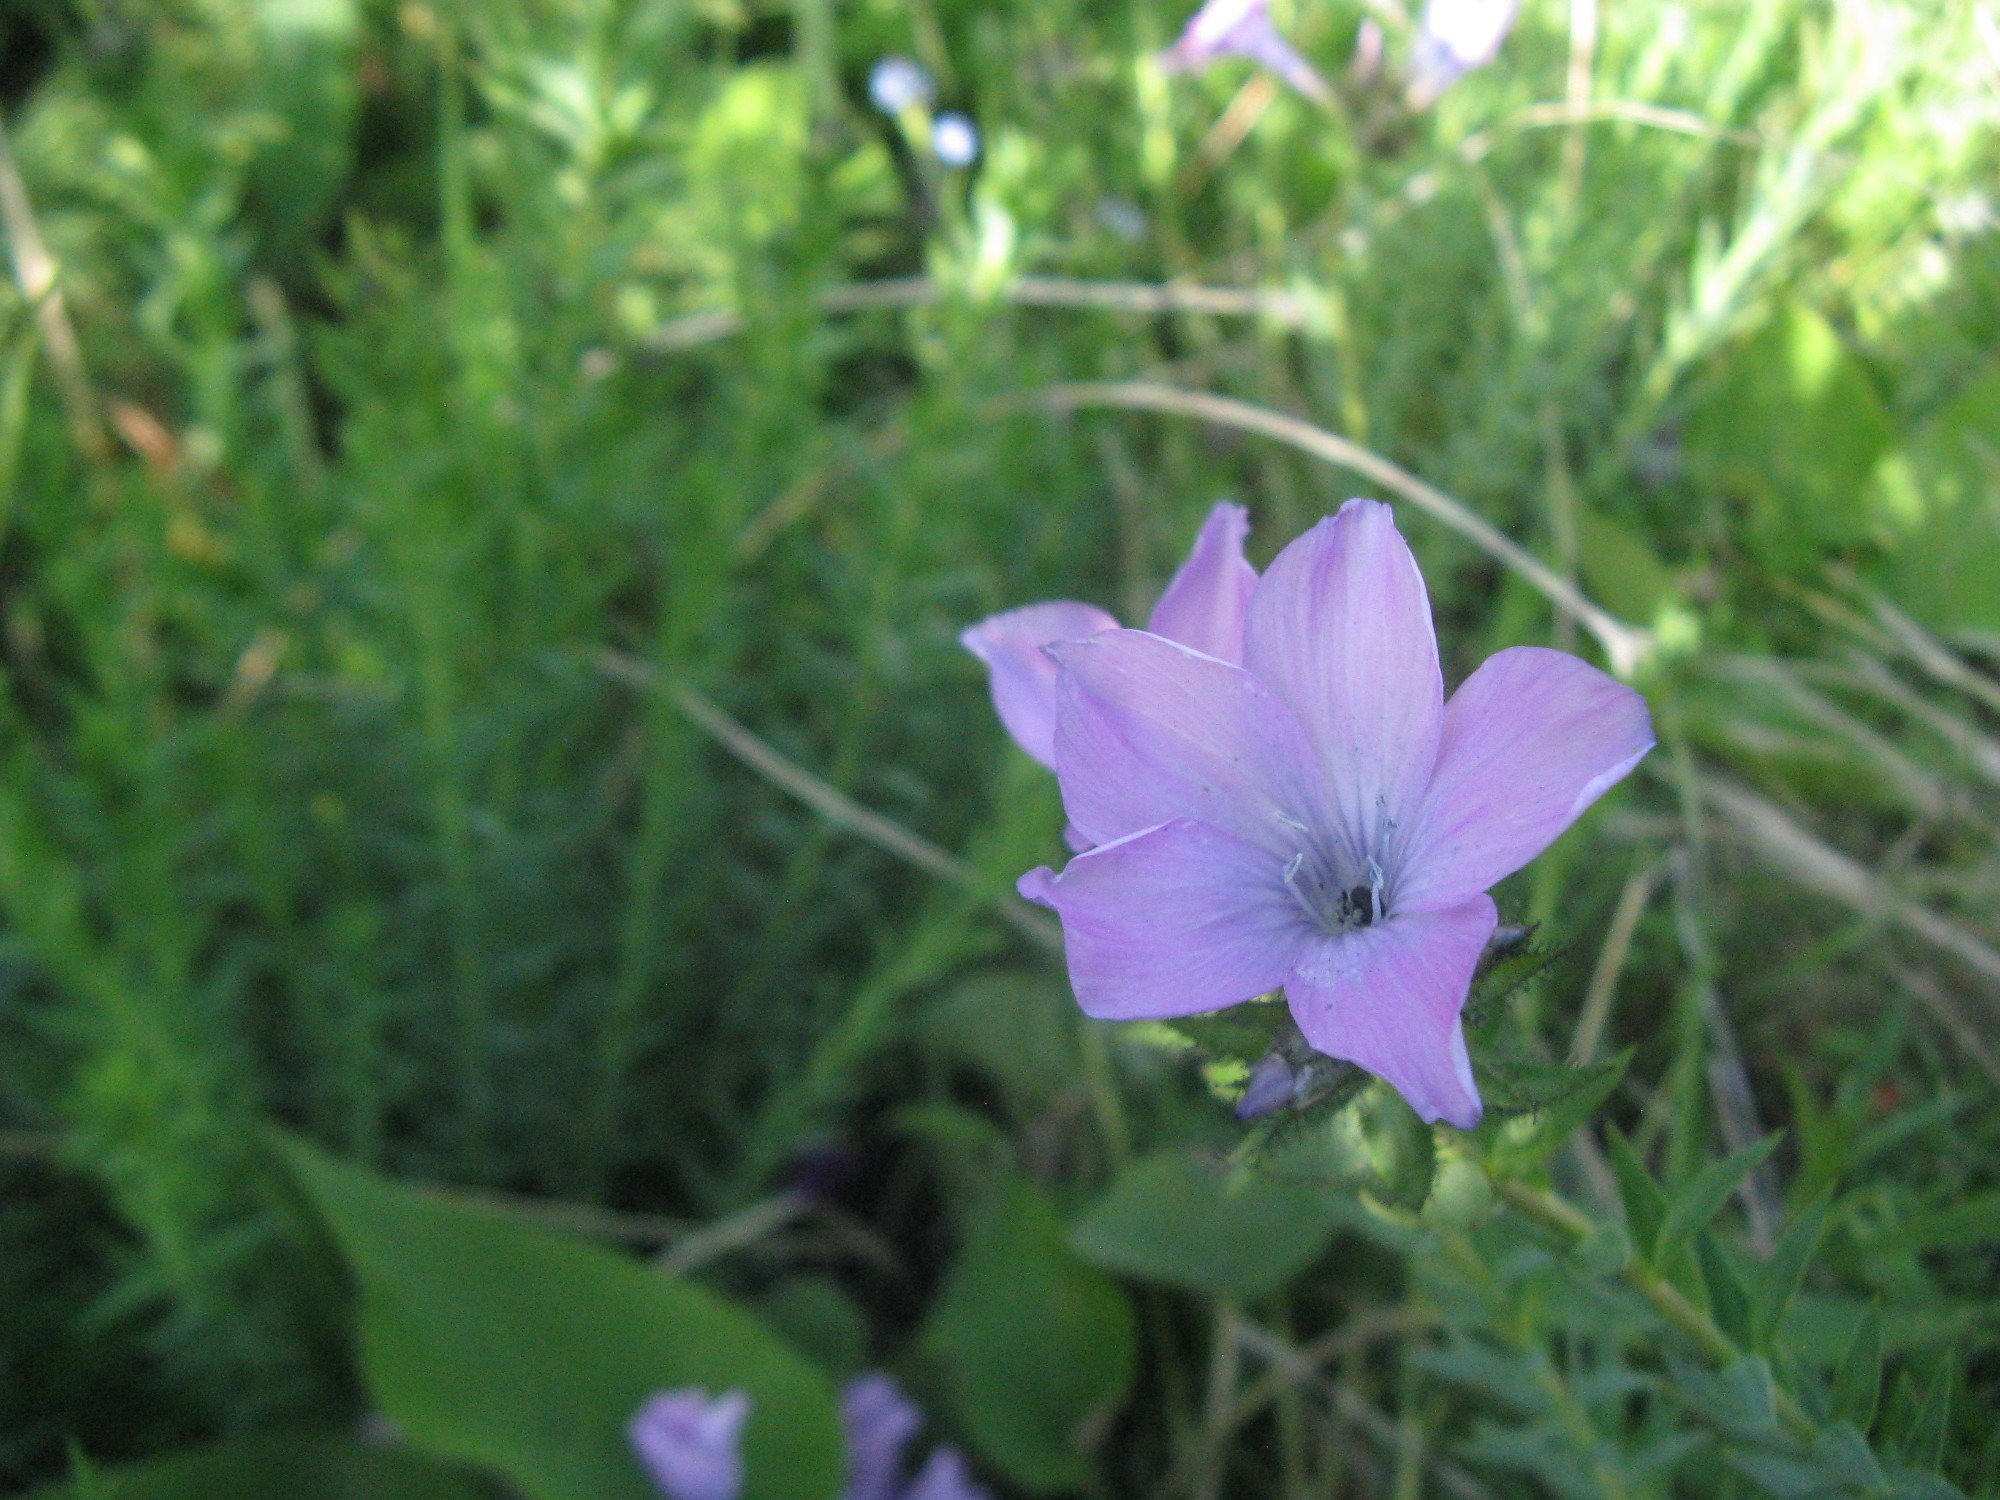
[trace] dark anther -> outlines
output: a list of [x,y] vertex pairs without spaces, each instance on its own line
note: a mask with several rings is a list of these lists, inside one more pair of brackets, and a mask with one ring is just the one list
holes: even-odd
[[1347,893],[1344,899],[1357,925],[1364,927],[1371,925],[1374,913],[1371,887],[1365,883],[1354,887]]

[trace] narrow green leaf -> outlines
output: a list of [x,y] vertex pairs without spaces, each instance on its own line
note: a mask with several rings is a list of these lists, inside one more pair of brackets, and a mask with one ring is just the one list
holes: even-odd
[[1694,1239],[1703,1282],[1708,1294],[1711,1315],[1717,1326],[1739,1346],[1748,1346],[1751,1341],[1752,1316],[1750,1299],[1741,1280],[1730,1266],[1714,1234],[1704,1229]]
[[704,1288],[603,1248],[386,1180],[335,1159],[294,1138],[277,1136],[282,1157],[335,1238],[358,1282],[360,1365],[372,1400],[418,1450],[499,1472],[529,1500],[658,1500],[629,1449],[625,1426],[649,1394],[677,1387],[746,1391],[753,1404],[744,1434],[745,1500],[808,1500],[833,1493],[842,1469],[841,1440],[831,1384],[755,1318]]
[[1860,1317],[1836,1370],[1833,1383],[1834,1414],[1866,1435],[1873,1424],[1879,1402],[1882,1372],[1881,1320],[1878,1308],[1871,1306]]
[[1666,1212],[1664,1196],[1622,1132],[1608,1124],[1605,1131],[1608,1150],[1625,1214],[1628,1234],[1636,1254],[1643,1260],[1652,1261]]
[[1897,1249],[1923,1252],[1974,1248],[2000,1242],[2000,1190],[1991,1190],[1970,1196],[1946,1208],[1930,1213],[1918,1215],[1889,1233],[1887,1243]]
[[1332,1240],[1340,1212],[1340,1200],[1335,1193],[1247,1172],[1235,1182],[1221,1166],[1205,1163],[1188,1150],[1166,1149],[1136,1161],[1076,1220],[1069,1243],[1085,1260],[1112,1272],[1205,1293],[1248,1300],[1279,1288],[1318,1258]]
[[960,1426],[975,1447],[1025,1491],[1042,1494],[1083,1488],[1093,1477],[1088,1445],[1126,1396],[1136,1369],[1135,1319],[1127,1295],[1117,1283],[1075,1255],[1046,1196],[1023,1180],[1003,1178],[969,1229],[963,1248],[934,1301],[919,1347],[936,1366]]
[[1802,1209],[1787,1228],[1759,1276],[1755,1296],[1749,1342],[1758,1351],[1769,1352],[1824,1229],[1828,1211],[1828,1201],[1822,1198]]
[[1927,1389],[1898,1445],[1903,1456],[1910,1463],[1924,1469],[1935,1471],[1942,1465],[1946,1445],[1953,1394],[1955,1361],[1947,1354]]
[[1781,1138],[1781,1132],[1775,1132],[1696,1173],[1675,1195],[1667,1209],[1656,1246],[1656,1260],[1662,1264],[1670,1262],[1692,1235],[1714,1216],[1740,1184],[1771,1152]]

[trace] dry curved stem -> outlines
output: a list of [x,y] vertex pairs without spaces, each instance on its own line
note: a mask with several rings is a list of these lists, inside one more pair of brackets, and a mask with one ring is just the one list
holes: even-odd
[[598,658],[599,669],[606,675],[661,695],[734,758],[835,824],[927,873],[989,899],[996,913],[1040,946],[1060,952],[1061,940],[1053,922],[1016,895],[997,893],[980,871],[941,847],[860,804],[783,755],[693,687],[667,678],[644,661],[609,649]]
[[[1283,290],[1164,283],[1097,281],[1023,275],[998,289],[999,299],[1012,305],[1146,315],[1183,314],[1263,319],[1296,329],[1312,321],[1308,300]],[[826,290],[819,298],[821,311],[831,316],[929,305],[945,300],[949,288],[932,278],[919,276],[837,285]],[[674,318],[651,330],[641,341],[644,348],[657,352],[673,352],[701,346],[739,334],[747,324],[740,311],[719,307]]]
[[73,440],[88,461],[104,463],[112,451],[59,283],[58,268],[46,248],[24,184],[20,176],[4,121],[0,121],[0,225],[4,225],[21,291],[35,312],[39,330],[69,418]]
[[1275,439],[1334,466],[1356,473],[1421,509],[1527,582],[1598,641],[1614,671],[1628,678],[1654,649],[1651,633],[1617,618],[1585,596],[1583,592],[1459,501],[1373,451],[1309,422],[1237,399],[1142,381],[1080,383],[1054,386],[1038,393],[1035,399],[1054,410],[1115,409],[1153,411],[1193,418]]

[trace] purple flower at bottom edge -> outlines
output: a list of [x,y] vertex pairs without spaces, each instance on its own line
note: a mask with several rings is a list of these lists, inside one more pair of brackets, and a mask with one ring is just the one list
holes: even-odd
[[[1118,629],[1118,620],[1097,606],[1063,600],[1030,605],[987,618],[960,634],[961,644],[988,666],[994,706],[1006,730],[1028,755],[1052,770],[1055,766],[1053,745],[1058,668],[1045,647]],[[1233,663],[1242,660],[1244,617],[1258,577],[1242,553],[1248,530],[1248,512],[1241,506],[1220,503],[1212,508],[1189,554],[1157,602],[1147,623],[1150,631]]]
[[[704,1390],[690,1387],[652,1395],[628,1424],[628,1436],[645,1470],[668,1500],[736,1500],[742,1487],[741,1430],[751,1405],[747,1393],[733,1390],[711,1400]],[[856,1378],[843,1390],[840,1410],[847,1469],[841,1500],[990,1500],[989,1493],[972,1481],[963,1458],[953,1447],[938,1447],[907,1486],[901,1478],[903,1452],[921,1424],[921,1417],[889,1376],[873,1371]]]
[[903,1452],[921,1425],[921,1416],[887,1375],[872,1371],[851,1381],[843,1391],[840,1411],[847,1453],[847,1486],[842,1500],[893,1500],[899,1485]]
[[1240,666],[1147,632],[1121,629],[1049,647],[1060,668],[1052,749],[1067,816],[1089,849],[1057,875],[1044,866],[1020,878],[1021,893],[1059,913],[1072,986],[1085,1013],[1104,1019],[1168,1018],[1215,1010],[1282,987],[1307,1042],[1385,1078],[1424,1119],[1470,1128],[1482,1111],[1459,1019],[1475,965],[1498,920],[1488,888],[1533,858],[1639,761],[1654,742],[1640,695],[1575,657],[1539,647],[1508,648],[1491,657],[1446,701],[1422,574],[1384,504],[1356,499],[1286,547],[1257,584],[1247,609]]
[[736,1389],[711,1399],[701,1388],[684,1388],[655,1394],[641,1407],[628,1426],[629,1441],[645,1469],[669,1500],[736,1500],[743,1482],[740,1448],[742,1426],[749,1413],[749,1396]]
[[1245,57],[1264,67],[1305,96],[1323,103],[1332,98],[1327,84],[1284,39],[1268,16],[1268,0],[1207,0],[1190,19],[1176,42],[1159,56],[1160,67],[1169,72],[1199,71],[1226,54]]

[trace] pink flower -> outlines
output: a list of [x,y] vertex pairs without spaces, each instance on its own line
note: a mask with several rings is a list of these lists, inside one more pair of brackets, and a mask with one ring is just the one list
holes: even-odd
[[[1043,648],[1060,642],[1083,639],[1118,627],[1118,621],[1101,608],[1071,601],[1050,601],[992,616],[961,633],[960,642],[989,667],[992,696],[1002,724],[1026,753],[1045,766],[1055,769],[1053,745],[1058,667]],[[1242,555],[1249,520],[1243,507],[1220,503],[1212,509],[1189,554],[1154,607],[1147,625],[1151,632],[1234,664],[1242,661],[1244,616],[1258,576]]]
[[1417,108],[1427,106],[1462,76],[1493,61],[1516,17],[1519,0],[1427,0],[1413,46],[1410,65],[1410,95]]
[[1482,1110],[1459,1021],[1474,967],[1498,920],[1486,889],[1533,858],[1642,758],[1654,741],[1640,696],[1574,656],[1541,648],[1508,648],[1483,663],[1446,703],[1424,580],[1386,505],[1357,499],[1285,548],[1255,587],[1245,615],[1240,662],[1152,632],[1116,629],[1049,647],[1059,671],[1051,747],[1069,821],[1090,847],[1057,875],[1043,867],[1021,877],[1021,893],[1059,913],[1073,988],[1085,1013],[1105,1019],[1168,1018],[1218,1009],[1282,987],[1301,1033],[1319,1052],[1356,1063],[1390,1082],[1423,1118],[1471,1128]]
[[1332,98],[1329,88],[1308,63],[1283,39],[1268,15],[1268,0],[1208,0],[1194,13],[1177,42],[1159,56],[1160,65],[1167,72],[1199,71],[1224,54],[1246,57],[1269,70],[1302,94],[1323,104]]
[[747,1393],[731,1390],[711,1400],[704,1390],[691,1387],[654,1394],[629,1423],[628,1437],[643,1466],[668,1500],[736,1500],[743,1482],[740,1448],[741,1429],[751,1407]]

